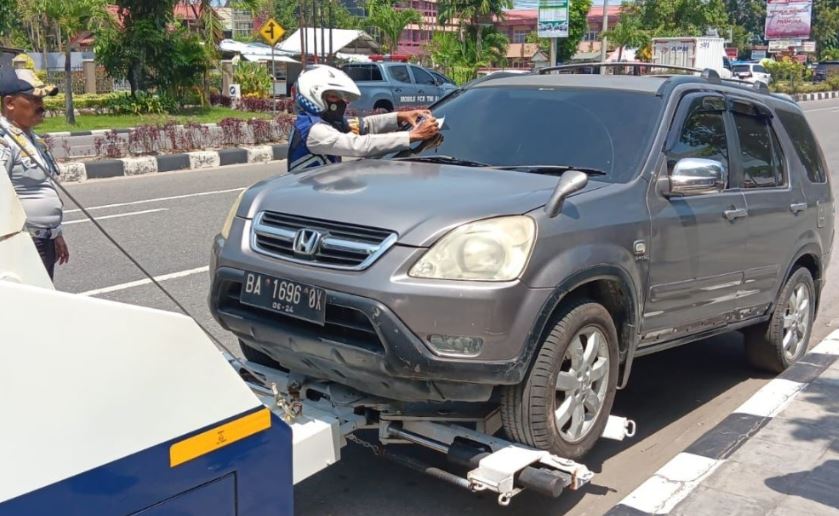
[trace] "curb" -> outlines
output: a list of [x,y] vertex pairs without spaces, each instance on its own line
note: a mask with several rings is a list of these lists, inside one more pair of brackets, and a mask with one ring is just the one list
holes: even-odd
[[827,92],[820,92],[800,94],[794,94],[793,97],[796,101],[801,102],[839,98],[839,91],[829,91]]
[[87,162],[74,162],[59,164],[60,172],[64,183],[75,182],[83,182],[88,180],[140,175],[206,168],[237,164],[256,163],[264,163],[287,159],[288,144],[266,145],[193,152],[156,156],[145,156],[128,158],[100,160]]
[[624,516],[668,514],[749,439],[765,426],[814,380],[839,359],[839,329],[820,342],[791,367],[773,379],[713,428],[707,432],[666,464],[614,507],[604,514],[610,516]]

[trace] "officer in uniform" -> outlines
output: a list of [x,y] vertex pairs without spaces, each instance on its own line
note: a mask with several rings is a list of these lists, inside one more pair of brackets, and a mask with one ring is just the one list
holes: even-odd
[[[309,68],[298,78],[295,98],[298,114],[289,141],[288,167],[291,172],[341,161],[341,157],[372,157],[408,149],[412,142],[432,140],[439,135],[438,123],[427,109],[370,116],[359,119],[346,119],[345,112],[348,103],[358,99],[361,95],[357,85],[343,72],[330,66],[316,65]],[[400,127],[407,124],[411,129],[401,131]]]
[[33,132],[35,127],[43,121],[45,110],[42,98],[57,94],[57,87],[45,85],[30,69],[13,69],[10,55],[0,60],[0,171],[8,174],[27,216],[26,228],[31,235],[51,279],[56,263],[63,264],[69,260],[69,251],[62,234],[63,204],[52,178],[59,174],[58,167],[41,138]]

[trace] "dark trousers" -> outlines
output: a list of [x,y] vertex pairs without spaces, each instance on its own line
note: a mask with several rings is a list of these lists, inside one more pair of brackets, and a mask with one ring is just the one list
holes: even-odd
[[54,268],[56,261],[56,256],[55,241],[48,238],[33,238],[35,245],[47,271],[50,278],[53,279],[54,272]]

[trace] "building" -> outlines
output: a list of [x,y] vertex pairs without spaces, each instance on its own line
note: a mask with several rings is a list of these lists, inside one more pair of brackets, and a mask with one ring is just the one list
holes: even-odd
[[[514,9],[506,12],[504,20],[496,20],[495,25],[502,33],[506,34],[511,44],[525,42],[527,35],[537,30],[538,9]],[[602,4],[592,6],[587,16],[588,31],[578,46],[579,50],[585,52],[599,51],[600,47],[599,39],[603,20],[603,11]],[[608,23],[611,28],[618,23],[621,11],[621,5],[609,5],[607,9]]]
[[401,36],[396,53],[404,55],[421,57],[427,55],[426,46],[431,40],[434,33],[440,31],[453,31],[458,29],[453,23],[442,27],[438,22],[438,5],[437,0],[405,0],[398,5],[402,8],[412,8],[418,11],[422,18],[422,23],[418,25],[413,24],[406,27]]
[[507,68],[524,69],[536,69],[548,66],[549,58],[543,51],[541,51],[538,44],[530,43],[512,43],[508,46],[507,53]]
[[239,9],[232,7],[221,7],[214,9],[222,22],[224,37],[227,39],[231,39],[239,41],[245,41],[253,39],[258,27],[252,11],[245,9]]

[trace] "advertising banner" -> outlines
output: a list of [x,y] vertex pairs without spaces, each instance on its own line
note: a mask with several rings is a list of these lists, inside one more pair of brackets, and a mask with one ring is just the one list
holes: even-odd
[[568,4],[569,0],[539,0],[538,19],[538,36],[545,38],[567,38],[569,29]]
[[767,11],[765,23],[765,40],[788,39],[807,39],[810,35],[812,0],[767,0]]

